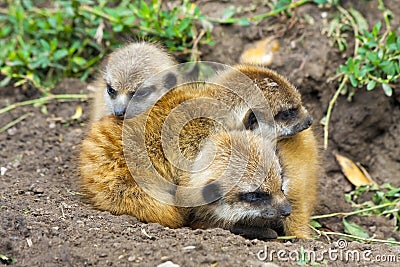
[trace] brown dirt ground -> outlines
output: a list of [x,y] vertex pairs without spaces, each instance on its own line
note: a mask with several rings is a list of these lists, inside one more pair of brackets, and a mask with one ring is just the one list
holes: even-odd
[[[325,250],[336,249],[338,244],[320,237],[317,241],[271,241],[249,240],[220,229],[201,230],[181,229],[169,229],[156,224],[144,224],[129,216],[116,216],[93,209],[78,193],[76,162],[79,142],[84,138],[88,119],[89,103],[76,102],[52,102],[46,105],[47,113],[38,108],[30,106],[22,107],[1,115],[1,126],[25,114],[30,116],[0,135],[0,166],[8,169],[0,178],[0,254],[17,259],[13,266],[155,266],[167,261],[183,266],[268,266],[269,259],[262,261],[257,258],[259,250],[284,250],[293,257],[303,249],[321,253]],[[321,214],[353,210],[344,199],[344,194],[354,189],[341,173],[332,153],[336,151],[361,163],[378,183],[390,182],[400,187],[398,176],[400,172],[400,89],[397,84],[394,97],[388,98],[378,89],[368,93],[364,90],[358,90],[351,103],[340,97],[333,114],[329,147],[323,154],[323,165],[325,172],[321,174],[320,199],[315,214]],[[256,26],[245,27],[233,26],[215,26],[213,33],[217,44],[213,47],[201,46],[202,59],[234,65],[246,44],[266,36],[277,35],[282,45],[271,67],[285,75],[301,90],[305,104],[313,114],[320,142],[322,143],[322,129],[318,122],[323,116],[330,98],[338,84],[327,82],[343,59],[336,49],[330,46],[328,38],[320,33],[327,21],[320,16],[324,10],[312,5],[307,5],[296,10],[297,15],[290,19],[283,17],[267,20]],[[400,240],[398,232],[393,232],[392,222],[385,217],[355,217],[350,219],[363,226],[370,234],[383,239],[391,237]],[[400,263],[400,248],[382,244],[365,244],[349,241],[345,251],[371,252],[371,260],[380,255],[394,255]],[[0,89],[0,107],[16,102],[39,97],[35,91],[9,87]],[[374,1],[355,1],[349,1],[366,16],[371,24],[380,18]],[[86,93],[86,84],[76,80],[65,80],[56,89],[55,93]],[[230,3],[202,1],[198,2],[203,12],[211,16],[219,16]],[[341,218],[335,217],[321,221],[325,230],[343,232]],[[321,264],[332,266],[344,266],[347,262],[342,254],[336,261],[326,255]],[[278,260],[275,253],[273,262],[281,266],[293,266],[298,260]],[[78,121],[70,119],[79,104],[83,107],[83,115]],[[400,1],[386,1],[393,12],[400,10]],[[371,261],[363,260],[357,262],[350,260],[350,264],[356,266],[372,265]],[[253,14],[265,12],[266,8],[260,5],[249,13]],[[249,8],[245,1],[238,1],[234,5]],[[388,266],[388,262],[374,262],[373,266]],[[400,14],[395,14],[395,25],[399,25]],[[305,17],[313,19],[314,23],[307,23]]]

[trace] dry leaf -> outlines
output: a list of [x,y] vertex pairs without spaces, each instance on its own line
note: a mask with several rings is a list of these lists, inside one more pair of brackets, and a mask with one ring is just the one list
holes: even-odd
[[79,119],[82,115],[82,108],[79,104],[76,108],[76,111],[74,115],[70,117],[72,118],[70,119]]
[[279,44],[278,40],[277,40],[272,37],[268,37],[264,39],[257,42],[252,45],[242,53],[240,60],[241,63],[268,66],[272,64],[273,60],[274,53],[279,50]]
[[347,179],[354,185],[356,186],[369,185],[376,184],[376,182],[372,180],[370,176],[363,167],[361,170],[355,163],[346,157],[343,156],[337,153],[334,153],[335,156],[340,166],[342,171]]

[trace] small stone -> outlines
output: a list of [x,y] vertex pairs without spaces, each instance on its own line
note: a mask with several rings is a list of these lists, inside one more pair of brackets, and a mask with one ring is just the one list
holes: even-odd
[[11,128],[7,130],[7,134],[11,136],[15,134],[17,131],[18,130],[14,127]]
[[2,167],[1,166],[0,171],[1,176],[4,176],[8,169],[4,167]]
[[130,256],[128,259],[129,262],[133,262],[136,258],[135,256]]
[[273,263],[267,262],[269,263],[263,263],[262,267],[278,267],[280,266]]
[[178,267],[180,266],[176,264],[171,261],[167,261],[162,263],[158,265],[156,266],[158,267]]
[[161,258],[161,262],[162,260],[163,262],[171,260],[172,257],[170,256],[162,256]]
[[186,250],[192,250],[196,248],[195,246],[187,246],[182,249]]
[[33,188],[33,192],[37,194],[43,194],[44,193],[44,189],[40,187],[35,188],[37,187]]

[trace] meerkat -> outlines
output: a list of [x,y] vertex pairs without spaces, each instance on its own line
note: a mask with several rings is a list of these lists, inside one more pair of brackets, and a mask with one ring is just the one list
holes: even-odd
[[[222,121],[216,122],[207,118],[207,112],[215,113],[216,103],[207,104],[212,91],[217,90],[215,85],[210,85],[205,83],[183,84],[168,92],[149,110],[132,118],[123,121],[111,115],[105,117],[91,124],[88,135],[82,142],[80,154],[80,174],[82,190],[94,206],[101,210],[106,210],[116,214],[127,214],[132,215],[145,222],[157,222],[163,225],[174,228],[184,225],[185,209],[174,206],[175,201],[173,193],[176,185],[180,185],[182,178],[187,176],[187,172],[173,165],[168,157],[167,149],[163,148],[162,139],[163,128],[167,118],[172,118],[172,127],[179,129],[179,145],[178,150],[173,150],[172,157],[176,157],[179,151],[183,156],[178,161],[188,160],[190,165],[192,160],[196,158],[203,141],[214,132],[222,129],[221,123],[229,129],[236,129],[237,122],[231,122],[237,119],[242,120],[240,116],[243,112],[231,119],[229,115],[224,115],[230,110],[225,110],[217,117]],[[197,112],[195,108],[190,107],[185,110],[175,112],[173,117],[170,113],[184,102],[199,99],[203,101],[199,108],[199,114],[189,114]],[[160,201],[148,194],[145,189],[156,191]],[[171,136],[165,136],[170,142],[176,137],[172,129]],[[241,106],[235,110],[242,111]]]
[[[129,43],[111,53],[106,59],[104,63],[104,67],[101,73],[93,83],[91,88],[94,88],[94,99],[91,117],[91,121],[96,121],[103,117],[111,114],[119,118],[123,118],[127,113],[128,104],[134,96],[137,101],[135,101],[132,112],[136,115],[146,110],[152,103],[158,97],[166,90],[168,90],[176,85],[178,81],[177,74],[172,71],[169,73],[168,69],[177,64],[173,58],[157,44],[147,42]],[[165,71],[162,76],[162,80],[151,81],[151,78],[162,71]]]
[[[216,144],[215,163],[209,165],[204,171],[194,173],[189,179],[188,183],[193,186],[201,184],[206,186],[204,191],[210,194],[219,194],[222,198],[209,204],[192,208],[189,216],[191,228],[208,228],[217,227],[227,229],[233,232],[250,238],[267,239],[272,239],[280,235],[288,235],[300,238],[310,238],[310,231],[308,225],[316,201],[318,181],[318,155],[316,142],[312,130],[308,129],[290,138],[285,139],[278,142],[276,155],[272,152],[271,141],[256,135],[241,136],[242,141],[238,135],[233,141],[226,135],[213,140],[202,148],[202,154],[207,155],[209,150]],[[241,166],[233,165],[227,174],[215,184],[211,183],[220,176],[228,164],[232,146],[239,151],[240,155],[251,154],[241,180],[230,190],[224,189],[234,183],[235,174],[242,172]],[[235,163],[246,158],[242,156],[232,159]],[[246,143],[244,137],[249,139],[248,145],[240,145]],[[262,183],[258,186],[254,185],[262,178]],[[204,194],[205,199],[208,194]]]
[[[215,203],[194,209],[192,227],[221,227],[252,237],[259,237],[274,238],[276,233],[289,235],[293,235],[299,238],[310,238],[308,223],[316,201],[318,183],[319,165],[318,146],[311,127],[312,118],[302,104],[300,93],[285,78],[273,71],[260,67],[249,65],[237,65],[235,68],[248,77],[264,94],[273,117],[276,129],[278,153],[284,174],[284,192],[292,207],[292,212],[285,219],[261,223],[250,219],[247,223],[230,221],[234,217],[230,217],[225,221],[215,212],[221,210],[216,208],[221,206],[220,202]],[[220,92],[214,92],[214,98],[226,98],[227,103],[232,98],[231,94],[243,95],[249,87],[249,81],[240,76],[237,72],[229,70],[221,73],[214,79],[215,83],[231,88],[230,92],[221,95]],[[259,126],[253,109],[247,114],[248,130],[256,131]],[[234,194],[232,198],[238,200],[231,202],[232,210],[244,204]],[[270,176],[277,177],[276,173],[272,167]],[[249,218],[244,211],[239,217]],[[202,179],[197,178],[200,182]]]
[[[231,94],[239,94],[248,90],[249,86],[256,86],[264,95],[275,123],[276,133],[279,138],[283,138],[292,136],[310,127],[313,121],[312,117],[302,103],[301,96],[298,90],[285,78],[276,72],[263,67],[246,64],[233,66],[233,70],[229,69],[218,74],[213,80],[213,82],[223,85],[231,89]],[[257,122],[254,115],[250,113],[254,120],[253,129],[257,129]],[[247,79],[238,73],[246,74]]]
[[[202,171],[194,171],[186,183],[191,186],[203,187],[202,196],[207,203],[210,196],[218,195],[218,199],[210,203],[192,208],[189,214],[190,226],[194,228],[223,228],[244,236],[262,239],[276,238],[278,234],[282,234],[284,219],[291,214],[291,205],[284,193],[284,171],[275,152],[275,147],[272,139],[266,139],[251,131],[236,131],[231,132],[221,132],[211,136],[209,141],[202,148],[200,154],[202,158],[195,161],[194,170],[202,169]],[[187,198],[197,196],[193,194],[187,195],[185,191],[178,196]],[[214,159],[210,164],[203,164],[211,158]],[[203,166],[208,166],[204,170]]]
[[[230,98],[230,111],[234,110],[237,116],[218,114],[226,125],[222,127],[219,123],[201,116],[201,112],[214,112],[211,106],[204,105],[200,113],[192,119],[191,108],[176,112],[174,117],[169,114],[186,101],[201,98],[213,98],[216,94],[223,95],[223,86],[199,83],[182,85],[167,93],[148,111],[133,118],[122,121],[113,116],[108,116],[92,124],[88,135],[81,145],[80,164],[82,191],[97,208],[117,214],[130,214],[145,222],[156,222],[168,227],[175,228],[187,225],[204,225],[208,227],[225,227],[233,232],[252,237],[258,235],[267,238],[274,238],[279,233],[292,234],[302,238],[308,238],[307,225],[312,208],[309,200],[315,197],[313,187],[304,178],[310,174],[309,182],[315,182],[316,170],[302,164],[314,164],[313,158],[305,161],[308,144],[313,152],[313,138],[312,131],[306,131],[278,142],[278,156],[270,153],[265,157],[265,152],[272,141],[253,130],[254,126],[253,110],[235,97]],[[251,155],[262,155],[257,157],[250,157],[249,167],[260,163],[270,163],[256,170],[261,172],[260,187],[248,186],[250,179],[245,179],[253,170],[241,165],[235,168],[245,170],[244,178],[232,192],[226,192],[230,202],[219,202],[219,189],[230,183],[229,179],[215,190],[203,181],[207,179],[213,180],[213,171],[209,175],[194,179],[189,170],[182,170],[170,162],[167,151],[163,149],[162,138],[163,124],[172,117],[172,128],[178,128],[179,138],[179,148],[172,153],[173,158],[179,151],[183,156],[183,160],[189,160],[189,166],[198,169],[194,164],[199,155],[205,155],[211,151],[211,143],[220,144],[220,155],[228,154],[233,151],[225,135],[232,136],[231,143],[236,151]],[[265,216],[270,215],[270,220],[247,220],[246,214],[240,214],[241,208],[254,201],[269,204]],[[193,182],[205,184],[201,194],[193,194],[199,192],[185,189],[187,200],[177,186],[197,185]],[[192,213],[187,203],[195,202],[202,197],[207,202],[213,202]],[[215,219],[218,215],[207,217],[216,210],[227,217],[244,218],[233,222]],[[211,170],[220,170],[225,158],[218,156],[216,161],[212,163]],[[173,140],[177,134],[173,131],[171,136],[166,135],[167,140]],[[285,176],[281,174],[281,168],[277,158],[281,159]],[[246,140],[250,140],[247,148],[242,145]],[[297,175],[298,168],[306,169]],[[297,149],[298,155],[290,154]],[[155,192],[155,195],[149,194],[149,190]],[[293,156],[294,160],[284,160]],[[242,162],[240,158],[233,162]],[[243,128],[237,126],[242,122]],[[209,208],[212,213],[206,213]]]

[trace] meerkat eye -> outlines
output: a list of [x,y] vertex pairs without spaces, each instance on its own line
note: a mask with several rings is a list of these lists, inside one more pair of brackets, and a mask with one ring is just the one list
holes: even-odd
[[136,91],[134,95],[137,97],[144,97],[152,93],[157,90],[156,86],[155,85],[151,85],[151,86],[141,88],[137,91]]
[[115,89],[111,88],[113,87],[109,84],[106,85],[107,92],[111,97],[115,97],[117,95],[117,91]]
[[253,130],[257,127],[258,121],[257,123],[257,119],[253,111],[251,110],[249,110],[245,116],[244,120],[243,118],[243,123],[245,127],[245,129],[249,130]]
[[265,192],[249,192],[247,193],[240,193],[239,196],[239,200],[246,202],[252,203],[256,202],[267,201],[272,199],[271,195]]
[[294,109],[290,109],[278,112],[277,116],[276,114],[275,116],[275,120],[286,121],[294,118],[297,117],[298,113],[298,109],[296,108]]

